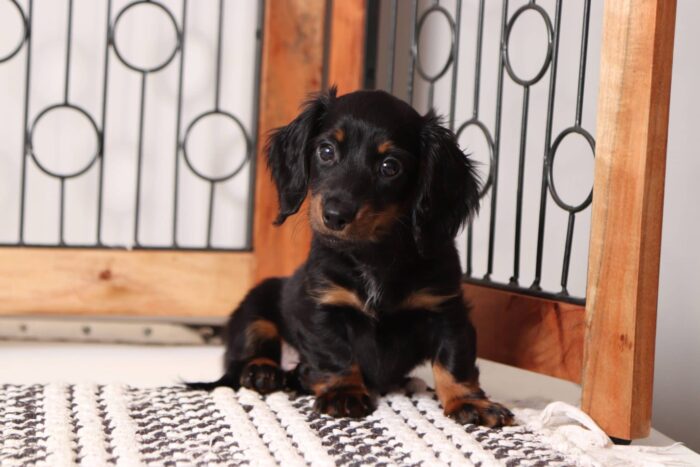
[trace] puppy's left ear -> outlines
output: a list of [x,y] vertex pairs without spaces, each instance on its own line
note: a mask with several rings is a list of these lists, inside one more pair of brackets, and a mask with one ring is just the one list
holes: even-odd
[[472,161],[460,150],[455,134],[441,125],[440,119],[432,111],[423,117],[424,121],[420,136],[419,177],[412,216],[413,230],[416,243],[421,250],[425,250],[429,243],[450,240],[454,238],[467,219],[478,211],[480,182]]
[[311,144],[312,140],[318,133],[325,116],[336,97],[337,90],[334,85],[327,91],[314,95],[305,102],[299,115],[287,125],[272,131],[266,147],[268,165],[278,192],[279,212],[274,224],[279,226],[291,215],[295,214],[299,209],[306,196],[309,179]]

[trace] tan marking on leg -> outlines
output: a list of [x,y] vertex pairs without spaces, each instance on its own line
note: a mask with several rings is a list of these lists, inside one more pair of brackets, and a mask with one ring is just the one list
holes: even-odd
[[483,393],[477,384],[464,382],[457,382],[451,373],[438,363],[434,363],[432,367],[435,383],[435,389],[439,399],[446,413],[451,413],[458,408],[460,404],[466,398],[470,398],[478,399],[483,398]]
[[261,358],[254,358],[250,360],[247,364],[248,365],[262,365],[275,366],[275,367],[279,366],[278,363],[271,359],[263,357],[259,357]]
[[277,326],[272,321],[261,319],[260,320],[256,320],[249,324],[246,330],[246,342],[257,342],[261,340],[271,340],[279,337]]
[[334,390],[342,389],[347,392],[367,393],[367,390],[364,384],[360,370],[358,365],[352,365],[350,369],[346,372],[341,374],[330,374],[324,378],[312,384],[312,389],[317,396]]
[[245,330],[245,348],[243,357],[246,358],[255,357],[262,343],[279,339],[279,334],[277,326],[271,321],[263,319],[259,319],[250,323]]
[[457,294],[453,295],[440,295],[432,293],[429,289],[421,289],[416,292],[411,293],[407,298],[403,300],[399,307],[402,309],[426,309],[432,311],[438,311],[441,304],[458,296]]

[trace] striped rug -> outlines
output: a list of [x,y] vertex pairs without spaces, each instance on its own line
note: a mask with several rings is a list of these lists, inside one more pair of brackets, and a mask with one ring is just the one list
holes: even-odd
[[[336,419],[313,412],[311,397],[277,393],[264,397],[247,390],[236,392],[222,387],[211,393],[186,390],[180,387],[139,388],[114,385],[49,385],[0,385],[0,466],[135,466],[139,465],[170,466],[236,466],[240,465],[327,466],[339,465],[360,466],[384,465],[435,466],[447,465],[564,466],[597,464],[582,453],[576,456],[566,443],[554,442],[552,437],[525,426],[491,429],[470,425],[462,426],[443,416],[433,392],[424,391],[409,395],[393,394],[380,399],[377,411],[363,420]],[[527,413],[514,409],[522,422]]]

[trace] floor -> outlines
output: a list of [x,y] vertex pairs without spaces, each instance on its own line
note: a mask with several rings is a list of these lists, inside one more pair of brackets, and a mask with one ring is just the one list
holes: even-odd
[[[183,380],[211,380],[219,377],[223,349],[219,346],[177,346],[59,343],[9,342],[0,342],[0,383],[12,383],[19,384],[60,382],[124,383],[143,386],[171,385]],[[480,361],[482,385],[487,393],[496,400],[527,399],[543,403],[558,400],[577,405],[580,395],[580,388],[573,383],[487,361]],[[636,445],[666,446],[672,444],[673,440],[654,430],[649,438],[635,441]],[[676,453],[691,465],[700,465],[700,455],[684,447],[679,446]],[[432,377],[427,368],[418,368],[416,374],[430,384]]]

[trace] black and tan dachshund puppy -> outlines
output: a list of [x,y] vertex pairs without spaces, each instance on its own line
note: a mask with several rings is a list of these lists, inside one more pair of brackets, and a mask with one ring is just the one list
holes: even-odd
[[[215,383],[190,383],[191,388],[210,389],[219,386],[246,387],[263,394],[288,388],[316,395],[315,409],[337,417],[361,417],[374,411],[371,394],[381,394],[400,386],[412,369],[428,359],[432,364],[436,391],[445,413],[462,423],[474,423],[494,427],[513,424],[513,415],[503,406],[488,399],[480,387],[475,359],[476,337],[461,292],[461,266],[453,239],[467,218],[477,210],[479,184],[471,161],[459,148],[454,134],[442,126],[433,112],[421,117],[411,106],[383,91],[360,91],[338,97],[333,89],[308,101],[297,118],[271,135],[267,150],[268,163],[279,194],[278,225],[297,212],[309,195],[309,218],[313,234],[309,259],[290,277],[268,279],[253,289],[232,315],[226,329],[225,375]],[[280,368],[282,339],[299,351],[300,364],[288,374]]]

